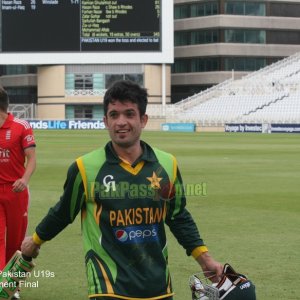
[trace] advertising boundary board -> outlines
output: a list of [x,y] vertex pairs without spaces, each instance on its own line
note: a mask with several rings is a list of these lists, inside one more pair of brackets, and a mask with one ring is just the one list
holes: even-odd
[[271,124],[271,132],[274,133],[300,133],[300,124]]
[[162,131],[166,131],[181,132],[194,132],[196,127],[195,123],[165,123],[161,124]]
[[36,129],[57,130],[76,130],[105,129],[105,125],[103,121],[104,120],[27,120],[30,125],[34,130]]
[[261,124],[255,123],[257,124],[239,123],[226,123],[224,127],[224,131],[227,132],[246,132],[267,133],[300,133],[300,124],[279,124],[275,123],[269,124]]

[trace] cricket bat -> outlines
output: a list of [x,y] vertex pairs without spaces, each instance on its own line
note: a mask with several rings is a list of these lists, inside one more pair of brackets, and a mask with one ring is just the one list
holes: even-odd
[[5,267],[0,273],[0,299],[10,299],[18,289],[20,281],[24,281],[28,277],[29,277],[31,272],[36,265],[32,262],[32,258],[24,256],[20,251],[16,251],[12,258],[9,261]]

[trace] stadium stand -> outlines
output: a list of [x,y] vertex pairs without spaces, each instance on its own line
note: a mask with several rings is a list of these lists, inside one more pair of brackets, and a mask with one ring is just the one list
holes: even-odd
[[168,122],[193,122],[199,125],[206,126],[221,126],[227,123],[300,123],[300,52],[293,55],[257,71],[249,74],[238,80],[231,79],[193,96],[183,100],[173,105],[168,105],[163,109],[156,113],[165,115]]

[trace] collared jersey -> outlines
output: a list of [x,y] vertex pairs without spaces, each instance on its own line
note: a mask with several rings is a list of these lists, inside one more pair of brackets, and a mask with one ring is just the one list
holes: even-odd
[[[122,299],[162,299],[173,295],[168,265],[168,253],[165,227],[166,223],[181,245],[185,248],[188,255],[196,248],[203,245],[203,241],[191,216],[185,208],[186,200],[182,189],[182,182],[175,158],[169,154],[152,148],[142,141],[143,154],[132,166],[118,158],[110,142],[105,148],[101,148],[79,158],[70,166],[64,188],[64,193],[55,207],[51,208],[48,214],[36,228],[36,233],[41,240],[50,240],[72,221],[81,209],[82,226],[86,268],[89,291],[89,297],[109,296]],[[161,197],[161,191],[169,188],[170,184],[177,187],[167,200]]]
[[27,121],[18,119],[9,113],[7,118],[4,123],[0,128],[0,184],[9,183],[15,182],[18,178],[22,177],[25,171],[24,165],[25,161],[24,149],[30,147],[35,146],[35,142],[33,133],[32,129]]

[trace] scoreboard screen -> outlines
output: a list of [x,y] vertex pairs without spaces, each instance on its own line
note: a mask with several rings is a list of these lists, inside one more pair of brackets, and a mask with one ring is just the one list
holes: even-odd
[[[6,57],[6,63],[12,63],[10,58],[15,57],[18,61],[21,57],[25,60],[37,58],[37,63],[51,63],[51,53],[53,62],[76,63],[84,63],[88,62],[97,63],[141,63],[144,58],[144,63],[152,62],[171,62],[173,59],[171,50],[173,39],[168,36],[173,35],[173,15],[173,0],[167,0],[1,0],[1,19],[0,63],[4,65]],[[40,61],[42,57],[46,58],[46,62]]]

